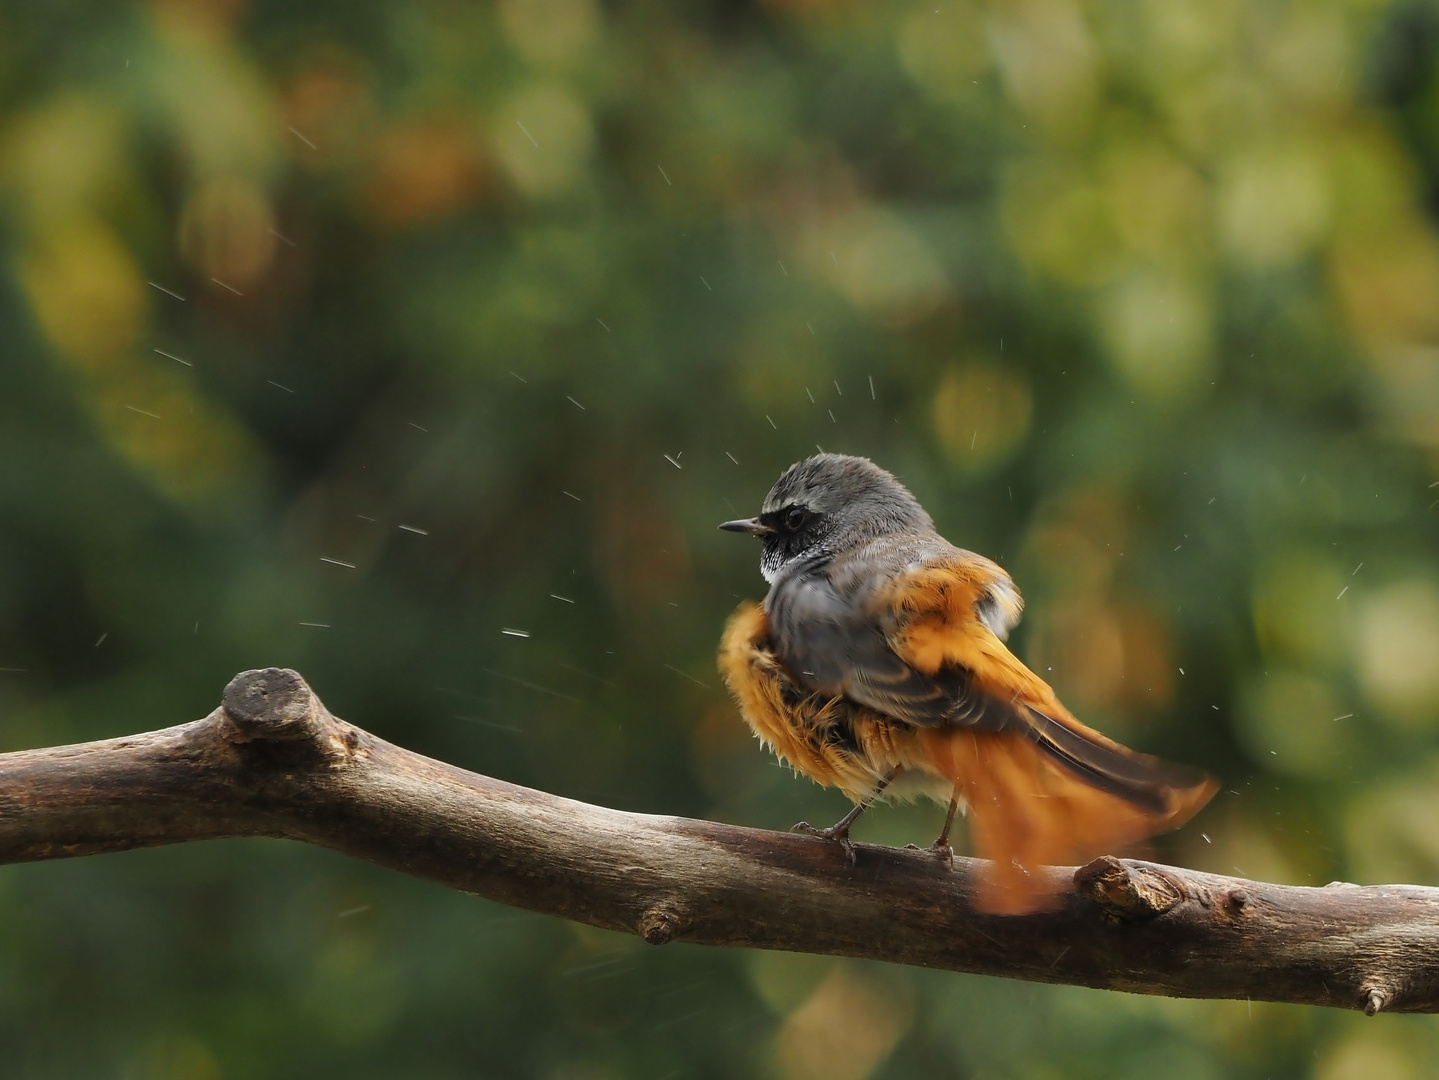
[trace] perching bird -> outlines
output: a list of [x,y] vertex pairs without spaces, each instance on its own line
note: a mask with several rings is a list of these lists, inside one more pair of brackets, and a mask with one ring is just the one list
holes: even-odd
[[1023,601],[1007,573],[991,560],[947,543],[912,494],[892,475],[864,458],[825,453],[795,464],[782,473],[754,519],[725,522],[720,527],[762,539],[761,571],[771,586],[762,606],[744,602],[728,623],[721,646],[719,668],[747,723],[778,757],[824,786],[836,786],[856,804],[830,829],[794,826],[846,845],[851,824],[881,793],[929,796],[950,808],[935,849],[946,854],[956,808],[966,808],[974,853],[992,861],[978,901],[985,911],[1016,913],[1042,908],[1052,900],[1031,869],[1085,860],[1184,824],[1218,789],[1212,778],[1131,751],[1077,721],[1046,684],[1011,653],[1003,642],[1020,617]]

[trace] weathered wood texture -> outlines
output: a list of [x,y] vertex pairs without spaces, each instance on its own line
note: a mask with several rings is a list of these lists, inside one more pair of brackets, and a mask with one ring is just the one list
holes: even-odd
[[815,838],[595,807],[477,775],[398,748],[332,716],[293,671],[270,669],[241,673],[226,689],[222,708],[194,723],[125,738],[0,755],[0,863],[69,857],[200,839],[260,835],[304,841],[515,906],[640,935],[653,945],[676,941],[862,957],[952,970],[1171,996],[1271,1000],[1380,1011],[1439,1012],[1439,889],[1409,886],[1304,888],[1274,885],[1107,857],[1080,868],[1051,870],[1062,893],[1059,910],[1023,916],[979,915],[971,905],[982,863],[957,857],[951,869],[926,852],[861,845],[853,867],[838,845]]

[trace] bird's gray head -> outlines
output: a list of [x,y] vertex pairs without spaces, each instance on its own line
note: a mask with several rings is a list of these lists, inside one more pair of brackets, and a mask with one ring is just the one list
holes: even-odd
[[910,492],[893,475],[863,457],[823,453],[789,466],[771,489],[757,518],[726,522],[719,528],[756,535],[763,540],[761,571],[772,585],[788,565],[824,559],[876,538],[901,531],[933,528],[931,519]]

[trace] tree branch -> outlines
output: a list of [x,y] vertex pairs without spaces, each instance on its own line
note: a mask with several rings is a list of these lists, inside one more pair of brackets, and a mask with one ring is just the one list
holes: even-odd
[[216,712],[189,724],[120,739],[0,755],[0,864],[68,857],[201,839],[262,835],[304,841],[514,906],[634,934],[655,945],[675,941],[849,956],[1031,980],[1181,997],[1240,998],[1407,1012],[1439,1012],[1439,889],[1407,886],[1303,888],[1268,884],[1107,857],[1077,869],[1049,869],[1062,896],[1059,910],[1023,916],[982,915],[972,908],[982,863],[957,857],[951,870],[928,853],[860,844],[853,868],[837,845],[810,837],[609,810],[505,783],[405,751],[332,716],[293,670],[267,669],[237,675]]

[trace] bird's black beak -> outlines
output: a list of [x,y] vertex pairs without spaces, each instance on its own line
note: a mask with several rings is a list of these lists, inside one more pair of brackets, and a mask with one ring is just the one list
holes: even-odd
[[739,519],[725,522],[719,525],[719,529],[726,531],[746,533],[757,536],[763,536],[771,534],[774,530],[756,518],[751,519]]

